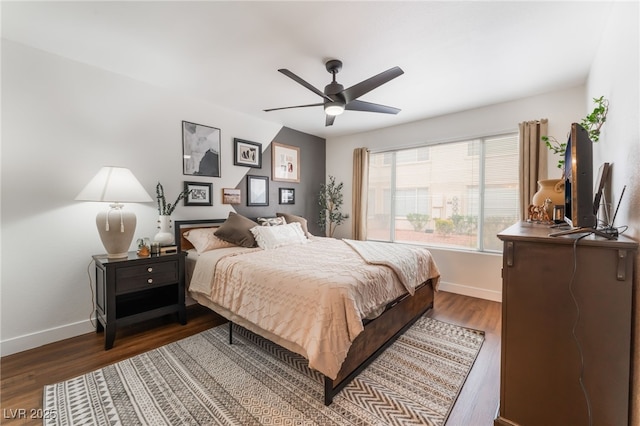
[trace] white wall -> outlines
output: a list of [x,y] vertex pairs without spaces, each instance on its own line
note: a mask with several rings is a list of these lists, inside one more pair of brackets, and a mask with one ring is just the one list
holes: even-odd
[[639,3],[624,3],[615,6],[591,70],[587,86],[587,105],[590,111],[594,108],[591,99],[603,96],[610,101],[609,112],[598,143],[594,144],[594,162],[596,166],[604,162],[612,162],[612,198],[615,203],[619,200],[623,186],[627,186],[615,225],[629,225],[627,234],[635,239],[640,239],[640,110],[639,23]]
[[[187,181],[213,182],[213,207],[185,207],[180,203],[172,219],[226,217],[231,208],[221,204],[221,188],[237,186],[248,168],[233,166],[232,141],[236,137],[262,143],[264,150],[280,129],[279,125],[259,120],[108,72],[8,41],[2,40],[2,189],[1,352],[5,355],[93,330],[88,319],[93,310],[88,271],[92,254],[105,253],[95,226],[95,215],[107,205],[73,201],[77,194],[102,165],[117,165],[129,167],[154,200],[156,181],[161,182],[171,203]],[[222,178],[206,178],[182,175],[182,119],[222,129]],[[137,214],[138,224],[134,237],[153,236],[156,232],[157,211],[154,203],[126,205]]]
[[[585,86],[565,90],[434,118],[372,132],[336,138],[327,139],[327,174],[336,176],[337,181],[344,181],[344,212],[350,212],[352,199],[352,151],[358,147],[367,147],[372,150],[464,139],[508,132],[517,132],[519,122],[544,118],[549,118],[549,134],[561,139],[565,137],[572,122],[579,122],[586,112],[585,101]],[[501,301],[501,255],[437,249],[433,249],[432,253],[439,266],[442,277],[442,289],[458,293],[497,301]],[[336,237],[349,237],[351,232],[351,219],[338,227]],[[549,157],[549,177],[558,178],[562,173],[556,168],[557,158]]]
[[[609,113],[600,138],[600,142],[594,145],[594,165],[609,162],[613,164],[612,183],[612,199],[616,204],[620,198],[623,186],[627,186],[615,224],[617,226],[628,226],[627,235],[636,241],[640,241],[640,72],[639,57],[640,47],[639,38],[640,8],[638,2],[616,3],[605,31],[589,76],[587,87],[589,108],[593,109],[590,99],[604,95],[610,102]],[[635,262],[636,271],[634,279],[634,324],[632,330],[633,335],[631,396],[630,425],[640,426],[640,274],[637,270],[640,266],[640,253],[637,252]]]

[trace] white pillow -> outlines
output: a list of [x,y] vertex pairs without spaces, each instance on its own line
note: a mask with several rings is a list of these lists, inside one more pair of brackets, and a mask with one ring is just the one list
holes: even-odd
[[277,226],[257,226],[250,229],[259,247],[266,250],[292,244],[300,244],[307,243],[308,241],[299,223],[295,222],[295,223]]
[[216,249],[236,246],[236,245],[221,239],[214,235],[214,232],[219,228],[197,228],[184,232],[183,235],[194,247],[199,254],[207,251]]
[[307,237],[311,237],[313,236],[310,232],[309,234],[307,223],[307,219],[303,218],[303,217],[291,214],[283,213],[276,213],[276,216],[285,219],[287,224],[296,222],[300,223],[303,231],[306,235]]

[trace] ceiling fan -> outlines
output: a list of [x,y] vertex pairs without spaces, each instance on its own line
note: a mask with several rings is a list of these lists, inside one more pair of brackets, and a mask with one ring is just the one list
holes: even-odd
[[326,114],[326,126],[332,126],[336,116],[342,114],[344,110],[348,110],[383,113],[390,114],[396,114],[401,110],[393,107],[357,100],[358,98],[374,89],[403,74],[403,70],[397,66],[354,85],[346,89],[336,81],[336,74],[342,69],[342,62],[339,60],[328,60],[325,65],[328,72],[332,74],[333,78],[331,83],[325,86],[324,93],[292,72],[286,69],[277,70],[292,79],[308,89],[322,97],[325,100],[321,103],[266,109],[265,112],[285,109],[309,107],[319,106],[323,106]]

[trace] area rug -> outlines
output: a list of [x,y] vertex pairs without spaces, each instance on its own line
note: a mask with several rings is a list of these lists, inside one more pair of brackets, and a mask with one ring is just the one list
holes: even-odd
[[55,413],[55,418],[45,420],[44,425],[364,425],[444,425],[484,340],[484,333],[435,320],[427,317],[422,317],[354,380],[339,393],[328,407],[323,404],[323,378],[318,372],[309,369],[305,359],[241,328],[234,328],[234,344],[228,345],[228,326],[220,326],[62,383],[44,386],[43,412]]

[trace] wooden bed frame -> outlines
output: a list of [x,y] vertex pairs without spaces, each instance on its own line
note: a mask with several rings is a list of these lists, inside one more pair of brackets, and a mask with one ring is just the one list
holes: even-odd
[[[330,405],[335,395],[340,391],[426,312],[433,308],[434,298],[434,292],[431,279],[416,288],[414,296],[405,295],[388,304],[384,312],[375,319],[363,321],[364,329],[356,338],[352,344],[335,380],[325,376],[324,381],[324,405]],[[179,251],[187,250],[193,246],[182,236],[183,231],[193,228],[203,228],[220,225],[224,220],[216,219],[212,220],[188,220],[175,222],[175,239]]]

